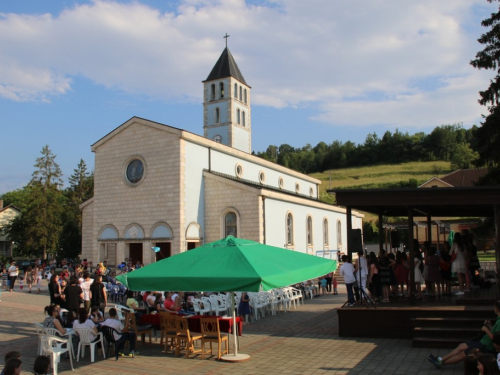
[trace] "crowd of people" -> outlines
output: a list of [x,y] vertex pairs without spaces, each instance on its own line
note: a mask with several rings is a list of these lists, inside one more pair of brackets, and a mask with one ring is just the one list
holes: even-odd
[[410,268],[414,269],[414,280],[417,299],[421,299],[424,294],[434,298],[439,298],[452,295],[451,287],[453,278],[456,277],[459,289],[454,295],[463,296],[466,291],[479,286],[480,279],[478,273],[480,265],[477,255],[477,249],[473,242],[473,236],[463,237],[460,233],[456,233],[452,243],[445,242],[440,246],[439,250],[428,242],[424,242],[423,247],[415,239],[413,260],[409,259],[407,252],[386,253],[383,249],[377,254],[371,252],[365,257],[362,251],[358,253],[358,259],[352,264],[348,263],[348,257],[344,255],[340,273],[344,276],[347,288],[349,304],[354,305],[356,301],[360,301],[359,293],[354,293],[360,288],[364,291],[368,291],[375,302],[387,303],[392,298],[408,297],[410,289]]

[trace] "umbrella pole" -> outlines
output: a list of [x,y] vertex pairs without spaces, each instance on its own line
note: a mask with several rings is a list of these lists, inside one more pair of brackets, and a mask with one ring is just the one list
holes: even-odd
[[221,356],[221,360],[229,362],[242,362],[246,361],[250,359],[250,355],[238,353],[238,342],[237,344],[238,327],[236,323],[235,304],[235,297],[234,292],[231,292],[231,305],[233,317],[233,324],[234,346],[234,354],[229,354]]

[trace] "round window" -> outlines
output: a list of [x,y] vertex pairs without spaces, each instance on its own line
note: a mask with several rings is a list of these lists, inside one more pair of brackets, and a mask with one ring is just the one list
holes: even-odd
[[126,175],[127,179],[129,182],[134,184],[139,182],[142,178],[144,174],[144,165],[142,161],[138,159],[133,159],[128,165],[126,171]]
[[259,180],[261,184],[264,184],[265,182],[265,173],[262,171],[260,171],[259,174]]
[[237,163],[235,167],[235,173],[238,178],[241,178],[243,175],[243,168],[241,164]]

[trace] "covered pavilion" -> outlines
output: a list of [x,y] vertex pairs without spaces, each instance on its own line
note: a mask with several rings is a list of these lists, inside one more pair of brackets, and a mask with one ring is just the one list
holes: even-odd
[[[426,218],[428,231],[427,239],[432,240],[431,222],[433,217],[465,217],[494,218],[496,242],[495,252],[496,256],[496,269],[500,269],[499,265],[500,223],[500,186],[491,186],[487,187],[439,188],[420,189],[416,188],[406,189],[372,189],[328,190],[329,193],[335,193],[337,205],[346,206],[347,232],[351,233],[352,225],[352,209],[368,212],[378,216],[379,233],[383,233],[383,217],[408,217],[408,224],[409,258],[414,259],[413,234],[413,229],[415,218]],[[410,282],[411,288],[410,301],[413,305],[415,299],[414,268],[410,266]],[[347,236],[347,245],[349,256],[351,256],[353,247],[351,236]],[[383,249],[384,241],[383,236],[379,236],[380,240],[379,247]]]

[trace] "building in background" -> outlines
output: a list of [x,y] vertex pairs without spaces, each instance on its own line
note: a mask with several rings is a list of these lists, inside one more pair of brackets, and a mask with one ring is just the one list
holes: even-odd
[[[97,262],[107,259],[109,265],[116,265],[126,259],[147,264],[230,235],[305,253],[328,255],[330,250],[345,249],[347,241],[345,209],[319,201],[319,180],[265,160],[251,154],[251,88],[246,82],[229,50],[226,48],[203,84],[204,90],[204,137],[177,128],[136,117],[130,119],[92,145],[92,150],[95,154],[94,182],[94,197],[80,205],[83,214],[82,235],[82,257]],[[353,228],[362,228],[362,215],[354,212]],[[151,247],[160,247],[160,252],[152,252]]]

